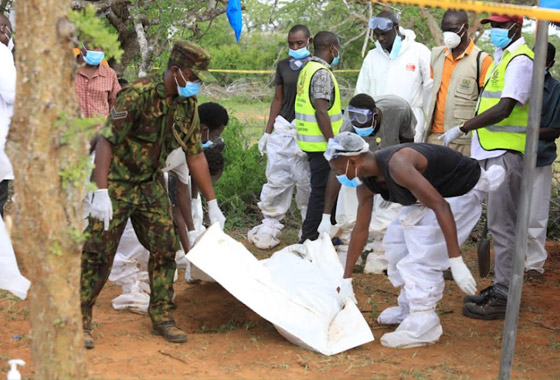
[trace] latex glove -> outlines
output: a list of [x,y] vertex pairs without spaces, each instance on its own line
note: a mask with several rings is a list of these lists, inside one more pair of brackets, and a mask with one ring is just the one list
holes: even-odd
[[445,146],[449,146],[449,144],[455,140],[460,137],[465,136],[465,132],[464,134],[460,129],[461,125],[452,128],[440,136],[439,135],[438,140],[443,140],[443,145]]
[[270,136],[270,133],[264,133],[258,143],[258,149],[261,155],[264,155],[266,152],[266,147],[267,141]]
[[348,297],[357,305],[357,301],[353,290],[352,283],[352,278],[343,278],[341,283],[338,289],[337,289],[343,301]]
[[212,199],[214,200],[208,201],[208,210],[210,222],[210,224],[214,224],[215,222],[219,222],[222,229],[223,229],[225,224],[226,218],[223,214],[218,205],[216,199]]
[[331,216],[330,214],[322,214],[322,219],[320,224],[317,230],[318,233],[321,234],[325,231],[331,238],[334,237],[334,233],[333,235],[334,230],[333,225],[332,225],[330,220]]
[[198,238],[199,234],[196,229],[192,231],[187,231],[188,238],[190,247],[192,249],[194,245],[197,238]]
[[90,215],[91,217],[99,220],[104,222],[104,229],[106,232],[109,228],[109,224],[113,216],[113,212],[111,200],[108,193],[108,189],[99,189],[94,192],[93,199],[91,206]]
[[195,229],[199,228],[202,224],[203,220],[203,216],[200,212],[201,208],[201,201],[200,197],[196,198],[191,199],[191,210],[193,221],[193,222]]
[[462,257],[449,258],[451,271],[453,276],[453,278],[461,290],[465,293],[469,295],[474,295],[476,292],[476,283],[471,273],[463,261]]

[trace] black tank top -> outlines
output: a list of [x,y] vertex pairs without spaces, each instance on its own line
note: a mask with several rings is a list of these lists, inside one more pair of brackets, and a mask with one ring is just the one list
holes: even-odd
[[385,148],[374,153],[378,165],[386,182],[386,188],[382,188],[376,181],[376,177],[361,178],[362,182],[373,192],[379,194],[386,200],[404,205],[414,204],[418,199],[407,189],[395,183],[390,176],[388,164],[393,154],[404,148],[412,148],[425,156],[428,162],[427,167],[423,175],[443,197],[453,197],[463,195],[470,191],[476,184],[480,177],[481,170],[477,161],[467,157],[449,148],[432,144],[422,143],[406,143]]

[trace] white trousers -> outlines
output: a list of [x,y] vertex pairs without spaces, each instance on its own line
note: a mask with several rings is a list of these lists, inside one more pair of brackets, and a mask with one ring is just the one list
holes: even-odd
[[297,144],[295,128],[295,120],[292,124],[279,115],[275,120],[273,132],[268,139],[266,146],[267,164],[266,171],[267,183],[263,185],[258,205],[264,217],[261,225],[256,226],[247,233],[249,242],[262,249],[269,249],[280,243],[280,235],[284,226],[280,222],[291,206],[294,189],[296,190],[295,200],[303,220],[305,217],[311,189],[310,184],[310,170],[307,156],[301,150]]
[[531,210],[529,224],[527,255],[525,266],[525,270],[535,270],[541,273],[544,273],[544,264],[547,258],[547,254],[545,247],[549,210],[551,195],[552,165],[542,167],[536,167],[535,172],[531,205]]

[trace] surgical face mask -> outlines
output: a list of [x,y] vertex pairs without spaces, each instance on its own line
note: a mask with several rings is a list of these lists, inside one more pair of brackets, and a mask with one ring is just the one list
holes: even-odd
[[506,29],[500,28],[492,28],[491,31],[490,35],[491,41],[496,47],[500,48],[504,48],[510,44],[512,40],[512,37],[509,37],[509,32],[511,29],[515,24],[510,27],[510,28]]
[[84,61],[88,64],[92,66],[96,66],[100,64],[104,58],[104,52],[102,51],[97,51],[87,50],[86,48],[86,55],[83,56]]
[[373,133],[374,129],[373,125],[369,126],[371,127],[360,128],[353,125],[353,127],[355,131],[359,136],[364,137],[370,136]]
[[332,62],[331,61],[331,66],[335,66],[339,63],[340,55],[339,51],[337,49],[337,56],[335,57],[334,58]]
[[400,52],[402,45],[402,38],[397,34],[395,37],[391,51],[390,55],[390,59],[393,60],[397,58]]
[[345,174],[336,176],[337,180],[341,183],[341,185],[353,188],[355,188],[361,185],[362,184],[361,180],[357,177],[357,167],[355,171],[355,176],[353,179],[349,179],[346,174],[348,169],[349,163],[347,160],[347,164]]
[[7,46],[10,51],[13,51],[14,45],[14,43],[12,38],[10,38],[8,42],[8,45]]
[[194,96],[200,91],[201,87],[201,83],[200,81],[190,82],[185,79],[183,74],[181,70],[178,70],[183,79],[186,83],[185,87],[181,87],[178,83],[178,82],[175,76],[174,78],[175,80],[177,85],[177,89],[179,96],[186,97],[190,97]]
[[293,57],[294,59],[299,60],[306,58],[310,55],[310,50],[309,52],[308,46],[295,50],[289,49],[289,56]]

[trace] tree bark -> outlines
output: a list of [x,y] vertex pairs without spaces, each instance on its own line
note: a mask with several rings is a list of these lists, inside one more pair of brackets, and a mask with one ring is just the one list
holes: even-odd
[[61,173],[71,173],[87,155],[85,138],[78,133],[74,139],[64,140],[65,135],[72,131],[71,120],[77,116],[74,87],[74,60],[71,41],[75,33],[73,25],[65,19],[71,4],[71,0],[28,0],[15,3],[18,22],[17,86],[15,112],[11,125],[7,147],[14,170],[17,203],[14,207],[14,228],[12,238],[14,248],[29,270],[28,274],[32,283],[30,295],[31,307],[31,346],[36,379],[83,379],[87,377],[84,354],[79,289],[81,245],[76,237],[83,229],[81,205],[84,194],[84,184],[76,179],[63,182]]

